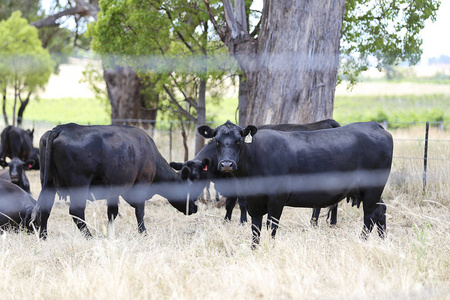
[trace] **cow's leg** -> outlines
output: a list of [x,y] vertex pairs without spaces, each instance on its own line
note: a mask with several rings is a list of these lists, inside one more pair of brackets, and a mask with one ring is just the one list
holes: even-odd
[[108,198],[107,201],[107,210],[108,220],[111,225],[112,225],[118,214],[119,197],[114,197],[112,198]]
[[216,189],[215,198],[215,199],[217,203],[220,202],[220,194]]
[[314,227],[318,227],[318,219],[320,214],[321,208],[313,208],[312,216],[310,222],[311,226]]
[[241,196],[239,199],[238,197],[238,202],[240,207],[241,215],[240,220],[241,224],[246,223],[247,221],[247,209],[245,201]]
[[70,205],[69,212],[72,217],[74,222],[77,226],[80,231],[84,234],[86,238],[93,237],[86,225],[85,220],[85,213],[87,194],[87,188],[83,187],[79,187],[77,188],[72,188],[70,191]]
[[377,230],[380,238],[384,239],[386,235],[386,206],[381,198],[380,198],[378,210],[377,214],[378,216],[376,223],[377,227]]
[[268,212],[267,217],[266,226],[267,230],[270,230],[272,222],[270,212]]
[[234,197],[226,197],[226,211],[225,220],[227,221],[231,221],[232,212],[235,206],[238,199],[237,198],[237,197],[232,196]]
[[119,197],[113,197],[107,199],[107,206],[108,226],[108,236],[113,237],[115,234],[114,225],[114,221],[116,218],[118,214]]
[[45,240],[48,235],[47,228],[47,224],[54,201],[56,193],[56,189],[53,187],[45,187],[41,192],[39,196],[37,204],[34,210],[32,218],[35,219],[40,227],[39,237]]
[[276,233],[279,226],[279,220],[280,220],[283,209],[283,205],[278,202],[280,201],[274,200],[269,203],[268,209],[268,213],[270,216],[271,227],[272,231],[271,234],[272,238],[275,238]]
[[136,182],[135,187],[122,196],[126,202],[130,204],[135,210],[135,214],[137,221],[138,229],[139,233],[146,233],[146,229],[144,224],[145,204],[146,199],[152,198],[149,197],[148,190],[139,187],[140,182]]
[[260,235],[262,226],[262,222],[263,216],[261,215],[262,216],[252,217],[254,216],[251,217],[252,223],[252,249],[255,249],[260,243]]
[[135,213],[137,221],[139,234],[140,233],[146,233],[146,229],[144,223],[145,204],[145,201],[140,201],[140,202],[133,204],[133,206],[135,209]]
[[338,204],[334,204],[336,205],[329,206],[328,217],[326,218],[330,218],[330,224],[331,226],[335,226],[337,223],[337,218]]
[[372,230],[375,224],[377,225],[378,229],[379,236],[383,238],[385,237],[386,225],[386,207],[381,199],[381,192],[374,190],[369,190],[371,191],[366,191],[363,195],[364,224],[364,227],[361,236],[362,239],[366,239]]

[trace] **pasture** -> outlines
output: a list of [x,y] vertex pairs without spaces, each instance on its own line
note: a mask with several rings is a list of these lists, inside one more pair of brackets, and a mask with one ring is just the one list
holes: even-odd
[[[359,237],[363,224],[363,212],[342,200],[339,206],[337,227],[332,228],[327,225],[326,210],[322,210],[318,229],[310,226],[311,209],[285,207],[276,239],[272,240],[269,232],[263,228],[260,248],[252,252],[250,224],[240,225],[238,206],[234,211],[231,222],[224,222],[225,209],[213,203],[199,203],[198,214],[185,217],[161,198],[155,197],[146,203],[145,221],[148,235],[138,235],[134,210],[122,200],[114,230],[108,234],[105,199],[87,203],[86,220],[94,238],[87,240],[81,235],[69,215],[69,202],[56,200],[48,223],[49,239],[41,242],[37,235],[21,233],[3,233],[0,237],[0,289],[2,299],[32,298],[37,299],[81,298],[86,299],[213,299],[233,298],[300,299],[449,299],[450,291],[450,135],[447,122],[447,132],[431,127],[430,133],[427,190],[422,192],[424,124],[409,128],[390,130],[394,138],[394,157],[391,175],[383,195],[387,208],[387,238],[381,241],[374,231],[365,243]],[[377,82],[358,84],[351,94],[339,85],[336,92],[335,119],[343,124],[386,115],[389,122],[434,121],[431,117],[450,119],[449,84],[390,84]],[[60,98],[31,101],[25,113],[25,119],[36,120],[34,146],[43,133],[58,123],[106,124],[110,122],[105,105],[97,99]],[[167,131],[157,131],[151,135],[166,160],[181,161],[183,157],[180,134],[174,131],[172,148]],[[234,117],[237,101],[232,99],[207,108],[209,120],[219,124]],[[27,171],[33,196],[37,199],[40,190],[39,171]],[[193,150],[193,131],[189,135],[189,147]],[[33,123],[25,123],[24,129],[33,127]]]
[[[429,160],[427,191],[422,193],[423,160],[401,158],[423,156],[423,126],[409,129],[398,129],[391,131],[394,138],[394,159],[392,172],[383,196],[387,209],[387,239],[381,241],[374,231],[365,243],[359,237],[362,227],[362,208],[358,209],[343,201],[339,206],[337,227],[331,228],[326,223],[326,210],[322,211],[318,229],[309,226],[311,209],[285,207],[280,221],[281,225],[275,240],[271,240],[269,231],[263,229],[260,249],[250,250],[251,238],[250,224],[240,226],[237,207],[229,224],[223,221],[225,210],[214,203],[200,203],[198,214],[187,217],[178,212],[163,199],[155,197],[146,204],[145,222],[148,230],[148,235],[138,235],[134,210],[122,200],[119,208],[120,216],[116,219],[114,231],[108,232],[105,200],[87,203],[86,219],[94,238],[88,241],[80,234],[68,213],[69,203],[57,199],[48,223],[49,235],[48,241],[40,241],[36,235],[21,233],[3,233],[0,238],[0,287],[3,299],[33,298],[38,299],[82,298],[89,299],[160,299],[221,299],[225,298],[308,299],[448,299],[450,292],[450,184],[449,180],[450,132],[431,128],[430,139],[448,142],[429,142],[429,157],[448,160]],[[37,198],[40,190],[39,171],[29,171],[32,194]],[[161,132],[153,135],[161,152],[168,159],[162,141],[167,140]]]

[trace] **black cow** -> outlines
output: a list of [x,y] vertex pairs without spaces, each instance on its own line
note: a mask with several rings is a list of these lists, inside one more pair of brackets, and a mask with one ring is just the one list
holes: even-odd
[[[334,205],[348,196],[358,203],[363,202],[364,218],[364,226],[362,237],[366,238],[376,223],[380,237],[384,237],[386,228],[386,208],[381,199],[382,193],[390,172],[393,148],[392,136],[376,122],[356,123],[337,128],[314,131],[299,131],[285,132],[273,130],[258,130],[256,126],[249,125],[245,129],[228,121],[214,130],[205,125],[200,132],[206,138],[214,138],[218,160],[217,168],[221,171],[232,173],[237,179],[238,195],[244,197],[252,220],[253,246],[259,245],[263,214],[268,213],[272,223],[272,237],[275,236],[281,214],[284,206],[305,207],[323,207]],[[253,137],[251,143],[246,143],[245,138],[249,133]]]
[[32,211],[35,206],[36,202],[32,197],[16,185],[4,180],[0,179],[0,229],[5,230],[11,228],[17,229],[24,228],[28,229],[31,232],[33,232],[33,226],[30,224]]
[[21,188],[28,193],[31,193],[30,188],[30,184],[28,179],[25,173],[25,171],[30,169],[34,164],[34,161],[29,159],[25,163],[17,157],[13,157],[11,161],[8,164],[5,160],[0,160],[0,164],[3,168],[8,167],[7,172],[3,172],[0,174],[0,178],[4,179],[13,183],[17,185]]
[[[217,169],[218,164],[215,145],[215,141],[212,141],[199,151],[199,152],[193,159],[184,163],[179,163],[171,162],[170,164],[174,169],[179,170],[185,166],[189,167],[191,171],[191,175],[190,179],[194,182],[200,179],[208,186],[210,181],[215,182],[215,189],[226,197],[226,211],[225,220],[231,220],[232,212],[238,199],[235,195],[235,191],[227,191],[229,184],[222,184],[224,179],[233,177],[228,174]],[[332,119],[327,119],[307,124],[272,124],[259,126],[258,129],[267,129],[283,131],[310,131],[333,128],[340,127],[339,123]],[[242,223],[247,222],[247,211],[243,200],[239,198],[239,204],[241,213],[240,222]],[[316,227],[321,208],[314,208],[310,223]],[[333,205],[330,209],[331,213],[331,225],[336,224],[337,218],[337,205]],[[198,130],[201,135],[205,127],[200,126]]]
[[120,125],[98,126],[83,126],[71,123],[57,126],[43,135],[40,142],[41,172],[40,170],[42,188],[34,214],[41,221],[40,236],[45,239],[47,235],[47,222],[54,200],[56,191],[62,197],[70,195],[70,212],[76,225],[87,237],[92,236],[84,223],[85,218],[84,214],[87,198],[98,199],[107,199],[109,223],[112,223],[118,213],[119,194],[135,209],[139,232],[146,231],[144,224],[144,213],[145,201],[155,194],[159,194],[167,198],[172,205],[181,212],[191,214],[198,210],[194,200],[190,200],[186,208],[186,199],[189,189],[187,179],[189,175],[189,169],[185,168],[179,173],[175,172],[161,155],[150,136],[141,129],[130,126]]
[[35,170],[40,170],[40,165],[39,152],[39,148],[37,148],[33,147],[31,151],[29,159],[34,161],[34,163],[30,168],[30,169]]
[[7,156],[12,159],[13,157],[17,157],[23,161],[27,161],[30,156],[32,149],[34,129],[30,131],[31,130],[25,130],[15,127],[11,126],[7,126],[1,133],[1,139],[0,160],[5,160]]

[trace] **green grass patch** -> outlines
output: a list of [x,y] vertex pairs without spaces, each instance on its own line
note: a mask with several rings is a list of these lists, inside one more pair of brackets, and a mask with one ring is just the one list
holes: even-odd
[[[56,124],[59,124],[72,122],[80,124],[111,124],[111,119],[110,108],[106,101],[95,98],[64,98],[60,99],[32,99],[26,108],[24,115],[24,119],[28,120],[43,121]],[[7,110],[10,116],[12,115],[12,101],[8,101],[8,105]]]
[[228,98],[224,99],[217,103],[206,103],[206,116],[207,122],[211,122],[215,125],[219,125],[224,123],[228,120],[234,123],[238,122],[237,121],[238,115],[237,107],[238,109],[238,98]]
[[[450,122],[450,95],[441,94],[419,95],[383,96],[376,95],[368,96],[347,96],[337,95],[335,99],[334,119],[343,124],[365,121],[389,122],[390,128],[405,127],[412,122]],[[56,124],[72,122],[83,124],[111,124],[110,112],[106,100],[91,98],[64,98],[62,99],[50,99],[32,100],[25,111],[24,118],[28,120],[42,121]],[[206,113],[208,122],[212,122],[214,126],[221,124],[228,120],[236,122],[238,98],[227,98],[220,101],[207,101]],[[167,129],[171,126],[169,122],[159,120],[159,127]],[[12,112],[12,101],[8,101],[7,112]]]
[[445,122],[450,120],[450,95],[435,94],[429,95],[421,95],[381,96],[377,95],[369,96],[336,96],[335,100],[334,115],[334,119],[343,124],[364,121],[375,121],[379,122],[388,121],[390,128],[404,127],[408,126],[408,123],[421,122]]

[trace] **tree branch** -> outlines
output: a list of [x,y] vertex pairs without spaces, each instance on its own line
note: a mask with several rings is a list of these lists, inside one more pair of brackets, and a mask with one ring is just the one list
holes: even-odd
[[203,0],[203,1],[205,5],[210,19],[213,24],[214,27],[221,40],[225,43],[226,37],[225,33],[223,31],[219,26],[217,22],[214,17],[214,15],[209,5],[209,4],[208,0]]
[[260,18],[259,22],[257,24],[254,29],[250,34],[250,35],[253,39],[257,34],[259,34],[260,29],[261,25],[261,22],[262,18]]
[[234,41],[239,35],[238,25],[235,17],[233,11],[233,7],[230,0],[222,0],[224,8],[225,15],[225,19],[227,23],[229,29],[231,33],[231,37]]
[[[245,6],[245,1],[243,0],[235,0],[235,4],[236,16],[237,22],[240,28],[238,28],[238,30],[240,29],[243,34],[248,34],[248,28],[246,15]],[[228,1],[230,0],[226,0]]]
[[178,110],[176,111],[189,119],[194,122],[196,122],[196,118],[184,109],[183,109],[175,98],[170,91],[166,86],[167,85],[163,85],[164,89],[168,95],[171,100],[171,101],[177,108]]
[[63,11],[59,12],[44,19],[39,20],[30,24],[38,28],[47,27],[59,26],[60,25],[57,21],[61,18],[65,16],[77,15],[84,16],[90,16],[96,19],[97,15],[100,10],[98,4],[91,4],[86,1],[79,0],[75,0],[76,6],[67,9]]

